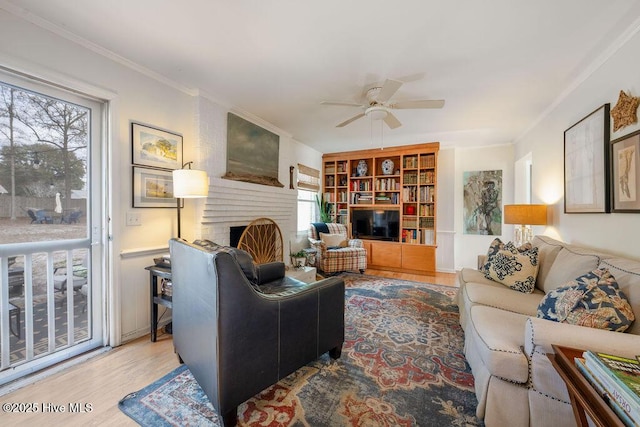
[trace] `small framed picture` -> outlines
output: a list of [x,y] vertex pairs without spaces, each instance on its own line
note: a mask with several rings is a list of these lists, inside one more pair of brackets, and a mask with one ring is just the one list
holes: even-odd
[[133,166],[133,193],[132,207],[137,208],[173,208],[177,207],[176,200],[173,195],[173,186],[172,171],[145,168]]
[[169,169],[181,169],[182,163],[183,137],[178,134],[136,123],[131,123],[132,153],[132,163],[137,165]]
[[638,170],[640,159],[640,130],[619,138],[611,142],[611,174],[612,212],[619,212],[640,213],[640,171]]

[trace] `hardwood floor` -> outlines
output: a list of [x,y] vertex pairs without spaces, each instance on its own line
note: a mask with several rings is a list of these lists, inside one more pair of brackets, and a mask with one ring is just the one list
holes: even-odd
[[[159,331],[158,342],[151,343],[148,335],[59,372],[32,384],[0,397],[0,404],[11,403],[36,403],[39,411],[35,413],[1,413],[0,420],[2,425],[20,426],[45,425],[85,426],[92,425],[122,426],[127,425],[133,426],[138,425],[118,409],[118,401],[127,394],[143,388],[179,366],[178,357],[174,354],[171,336]],[[455,274],[447,273],[438,273],[432,276],[426,276],[368,269],[366,274],[399,279],[446,285],[455,286]],[[69,404],[91,404],[91,411],[83,413],[69,413]],[[43,412],[43,405],[61,405],[65,407],[65,412]]]
[[[118,401],[127,394],[143,388],[179,366],[178,357],[174,354],[171,336],[160,332],[155,344],[146,336],[116,348],[14,392],[0,397],[0,404],[11,403],[36,403],[39,409],[38,413],[9,413],[3,412],[0,416],[0,424],[8,426],[58,425],[73,426],[104,425],[109,426],[138,425],[118,409]],[[69,413],[69,407],[71,403],[91,404],[92,410],[86,413]],[[43,412],[43,404],[63,405],[67,410],[63,413]]]
[[390,278],[435,284],[450,286],[455,286],[455,273],[444,273],[436,272],[435,275],[422,275],[388,271],[368,269],[364,272],[367,274]]

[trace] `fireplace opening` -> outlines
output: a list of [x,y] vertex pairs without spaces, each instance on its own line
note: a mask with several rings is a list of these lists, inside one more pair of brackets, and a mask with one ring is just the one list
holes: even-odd
[[229,234],[230,240],[230,246],[233,247],[238,247],[239,240],[247,226],[245,225],[243,226],[231,226],[230,229],[230,236]]

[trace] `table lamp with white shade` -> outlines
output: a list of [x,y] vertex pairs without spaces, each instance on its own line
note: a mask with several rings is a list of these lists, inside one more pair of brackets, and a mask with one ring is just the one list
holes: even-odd
[[[191,169],[192,162],[187,162],[180,169],[172,171],[174,196],[177,200],[177,237],[181,238],[180,200],[186,198],[203,198],[208,196],[209,186],[209,179],[205,171]],[[188,165],[188,169],[184,168]]]

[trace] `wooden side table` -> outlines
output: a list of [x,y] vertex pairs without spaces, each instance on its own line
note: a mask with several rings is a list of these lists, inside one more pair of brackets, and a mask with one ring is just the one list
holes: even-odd
[[151,341],[156,343],[157,337],[158,311],[158,304],[172,309],[172,301],[171,297],[165,296],[158,292],[158,278],[171,280],[171,269],[154,265],[146,267],[144,268],[150,272],[150,299],[151,317],[150,322]]
[[602,396],[600,396],[594,388],[578,369],[575,364],[574,357],[582,357],[584,350],[552,345],[555,354],[548,353],[547,356],[558,373],[565,383],[569,394],[575,418],[578,426],[588,426],[587,415],[591,418],[596,426],[607,427],[612,427],[616,426],[624,427],[625,425],[615,413]]

